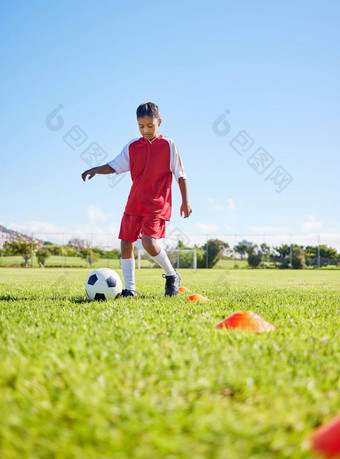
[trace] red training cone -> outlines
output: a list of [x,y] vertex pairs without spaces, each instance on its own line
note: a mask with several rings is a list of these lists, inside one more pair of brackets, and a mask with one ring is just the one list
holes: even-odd
[[253,312],[251,311],[239,311],[230,316],[222,321],[216,325],[216,328],[228,328],[240,328],[243,330],[252,332],[257,333],[267,332],[275,330],[275,327]]
[[179,287],[179,292],[184,293],[192,292],[190,290],[185,287]]
[[186,298],[186,301],[204,302],[210,301],[209,299],[201,295],[197,294],[193,294]]
[[340,457],[340,415],[339,415],[329,422],[317,428],[312,435],[309,440],[310,443],[313,450],[327,458],[331,458]]

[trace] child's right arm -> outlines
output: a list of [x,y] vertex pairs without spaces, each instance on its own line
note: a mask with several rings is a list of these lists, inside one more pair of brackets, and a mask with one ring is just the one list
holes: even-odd
[[82,173],[82,177],[83,181],[85,181],[88,175],[88,178],[89,180],[95,176],[97,174],[111,174],[117,172],[112,167],[107,164],[100,166],[87,170]]
[[111,161],[104,165],[87,170],[82,173],[82,178],[84,182],[88,176],[90,180],[95,174],[110,174],[114,173],[119,174],[130,170],[129,149],[128,150],[129,145],[132,141],[127,144],[119,155]]

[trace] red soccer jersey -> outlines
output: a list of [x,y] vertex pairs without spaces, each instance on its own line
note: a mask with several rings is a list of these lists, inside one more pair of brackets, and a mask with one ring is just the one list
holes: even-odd
[[151,141],[142,137],[133,140],[128,143],[117,157],[108,163],[118,174],[129,171],[133,182],[125,209],[126,214],[139,216],[156,215],[169,222],[171,214],[171,194],[172,174],[174,174],[177,181],[181,177],[186,178],[186,176],[177,147],[172,139],[159,134],[156,138]]

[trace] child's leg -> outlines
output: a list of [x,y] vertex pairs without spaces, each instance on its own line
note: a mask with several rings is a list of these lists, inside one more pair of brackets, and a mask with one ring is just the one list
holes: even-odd
[[159,247],[156,239],[152,237],[142,234],[142,243],[144,248],[153,260],[159,264],[164,270],[166,275],[174,276],[176,272],[172,266],[170,261],[164,249]]
[[125,290],[135,290],[135,264],[134,251],[133,253],[134,247],[134,242],[129,241],[121,240],[121,263],[123,274],[125,286]]

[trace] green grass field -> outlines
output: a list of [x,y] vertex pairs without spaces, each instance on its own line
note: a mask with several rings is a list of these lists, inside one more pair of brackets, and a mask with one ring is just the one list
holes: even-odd
[[[32,270],[1,268],[0,275],[0,453],[1,459],[20,458],[122,458],[198,458],[244,459],[257,458],[314,458],[305,441],[315,427],[337,415],[340,410],[340,271],[218,270],[182,270],[182,285],[211,299],[210,303],[187,304],[184,295],[164,299],[164,282],[159,269],[137,271],[137,290],[143,295],[139,298],[121,299],[104,303],[90,303],[85,296],[84,285],[89,269],[64,270],[60,269]],[[276,326],[275,332],[258,335],[240,331],[216,330],[215,324],[235,311],[251,309]]]

